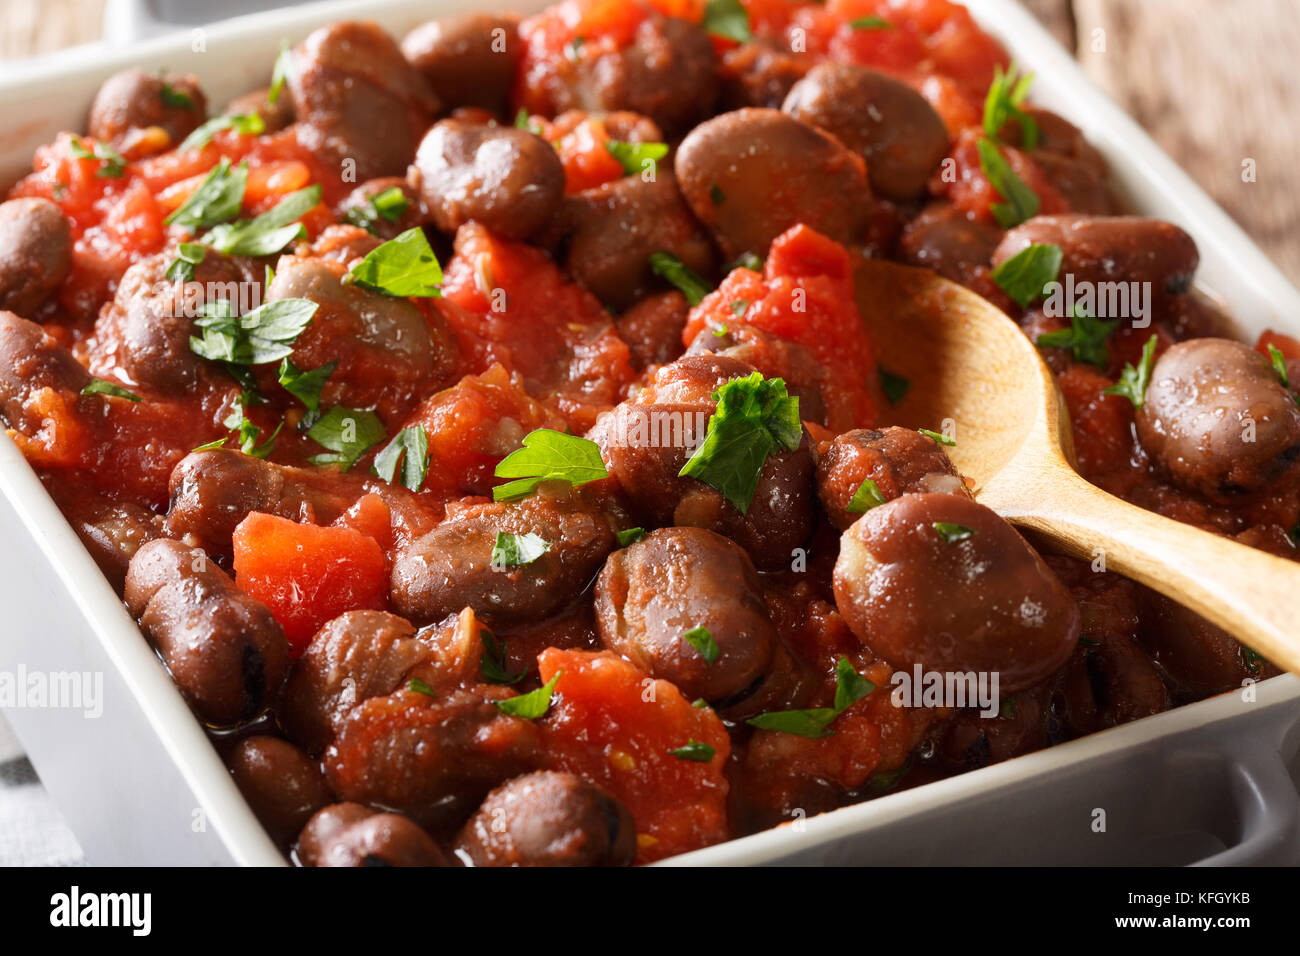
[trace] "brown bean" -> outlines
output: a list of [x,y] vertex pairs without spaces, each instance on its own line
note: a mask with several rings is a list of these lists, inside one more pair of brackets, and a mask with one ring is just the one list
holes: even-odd
[[88,134],[96,139],[125,147],[132,132],[154,127],[165,129],[173,148],[207,119],[206,99],[194,76],[173,74],[151,74],[137,68],[130,68],[113,75],[101,86],[92,104],[87,127]]
[[1294,467],[1300,455],[1300,408],[1266,358],[1247,346],[1227,339],[1207,338],[1184,341],[1168,349],[1154,364],[1143,404],[1136,414],[1137,436],[1156,464],[1182,488],[1224,500],[1263,488]]
[[679,145],[674,166],[683,195],[698,219],[711,230],[726,256],[731,259],[746,251],[765,255],[772,240],[795,224],[803,223],[839,242],[850,242],[864,225],[873,206],[863,161],[832,136],[776,110],[744,109],[718,116],[697,126]]
[[322,809],[307,823],[297,841],[296,854],[302,865],[312,867],[368,867],[372,866],[421,867],[450,865],[433,839],[409,819],[395,813],[382,813],[356,803],[338,803]]
[[431,88],[446,109],[471,106],[484,108],[499,116],[503,116],[508,106],[521,46],[517,35],[518,17],[479,13],[470,13],[429,21],[415,28],[402,40],[401,48],[408,61],[426,77]]
[[908,200],[922,195],[930,177],[949,149],[949,137],[942,119],[921,95],[909,86],[884,73],[850,64],[825,62],[813,67],[806,76],[794,85],[781,107],[784,112],[830,133],[865,160],[869,183],[876,194],[895,200]]
[[643,298],[615,320],[619,336],[628,344],[634,366],[639,370],[669,362],[680,356],[683,351],[682,334],[689,316],[690,306],[682,292],[675,290]]
[[275,840],[286,840],[298,834],[313,815],[332,801],[319,764],[289,742],[273,736],[253,736],[241,740],[227,759],[227,765],[236,784],[258,818]]
[[71,268],[72,256],[72,237],[69,222],[55,203],[41,198],[19,198],[0,203],[0,308],[29,317],[62,283]]
[[[1006,521],[989,509],[964,496],[948,494],[907,494],[867,512],[844,533],[834,575],[835,603],[851,629],[872,652],[902,670],[997,673],[1002,693],[1015,693],[1045,678],[1063,664],[1077,643],[1080,626],[1078,606],[1053,572]],[[944,531],[966,535],[954,540]]]
[[264,711],[277,695],[288,668],[288,646],[282,629],[265,605],[239,590],[229,576],[198,550],[171,539],[159,539],[142,546],[131,560],[125,583],[125,601],[147,638],[158,650],[172,677],[200,718],[211,725],[228,726],[251,720]]
[[967,281],[975,268],[988,266],[1003,234],[997,226],[992,223],[970,219],[948,202],[931,204],[905,226],[899,243],[903,261],[912,265],[931,269],[946,278],[959,282]]
[[44,331],[40,325],[6,311],[0,311],[0,415],[13,429],[33,434],[41,427],[41,416],[27,411],[27,402],[31,395],[43,388],[52,388],[73,400],[90,381],[90,376],[69,350]]
[[269,99],[269,88],[262,88],[242,95],[230,101],[223,111],[223,115],[231,116],[244,115],[256,115],[262,119],[266,133],[278,132],[288,127],[294,121],[293,104],[290,94],[282,89],[273,104]]
[[539,771],[513,779],[492,791],[460,832],[455,845],[455,853],[473,866],[622,866],[631,864],[636,852],[635,823],[626,807],[597,786],[571,774],[551,771]]
[[444,232],[453,233],[471,219],[506,237],[522,240],[547,224],[558,208],[564,191],[564,169],[558,155],[549,144],[531,132],[510,126],[485,126],[446,118],[433,126],[421,142],[412,169],[412,181],[421,194],[432,222]]

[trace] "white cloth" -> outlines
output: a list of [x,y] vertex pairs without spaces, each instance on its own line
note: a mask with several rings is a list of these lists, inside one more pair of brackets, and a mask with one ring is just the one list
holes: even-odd
[[45,790],[12,731],[0,714],[0,866],[85,866],[83,854],[74,836]]

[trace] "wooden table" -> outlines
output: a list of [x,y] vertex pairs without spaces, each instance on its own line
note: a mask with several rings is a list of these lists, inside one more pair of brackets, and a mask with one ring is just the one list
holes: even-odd
[[[1297,0],[1022,0],[1078,58],[1086,70],[1257,240],[1294,282],[1300,283],[1300,166],[1292,152],[1299,138],[1290,125],[1300,118],[1300,81],[1293,72],[1300,52],[1300,26]],[[105,0],[0,0],[0,60],[98,39]],[[1243,162],[1254,160],[1255,181],[1242,181]]]

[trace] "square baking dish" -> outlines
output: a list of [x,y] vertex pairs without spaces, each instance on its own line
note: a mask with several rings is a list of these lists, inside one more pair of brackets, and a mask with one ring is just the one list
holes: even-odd
[[[1300,863],[1300,680],[1288,675],[1026,756],[665,861],[666,865],[1030,863]],[[0,669],[11,674],[85,674],[103,681],[99,717],[78,708],[13,707],[6,715],[93,864],[283,865],[285,861],[254,819],[207,738],[117,597],[11,441],[0,435],[0,593],[9,612],[0,636]],[[1178,223],[1196,238],[1201,252],[1199,283],[1228,306],[1242,336],[1252,338],[1268,326],[1300,336],[1300,295],[1254,244],[1128,117],[1097,90],[1065,51],[1013,0],[970,0],[974,15],[1036,79],[1033,100],[1075,122],[1109,161],[1116,184],[1134,211]],[[542,0],[365,0],[321,3],[249,16],[115,50],[93,50],[76,62],[17,64],[0,83],[0,183],[8,184],[29,170],[33,150],[63,129],[79,129],[101,80],[127,65],[195,72],[217,105],[265,82],[282,38],[295,43],[318,25],[341,19],[375,19],[396,35],[431,17],[472,9],[538,10]]]

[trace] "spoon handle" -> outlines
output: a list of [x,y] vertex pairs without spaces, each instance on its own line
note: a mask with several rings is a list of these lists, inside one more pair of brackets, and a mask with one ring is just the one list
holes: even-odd
[[1013,494],[979,498],[1016,525],[1038,532],[1065,553],[1090,561],[1104,560],[1104,567],[1151,587],[1219,626],[1281,668],[1300,674],[1300,564],[1139,508],[1092,485],[1066,466],[1038,474],[1032,494],[1022,486]]

